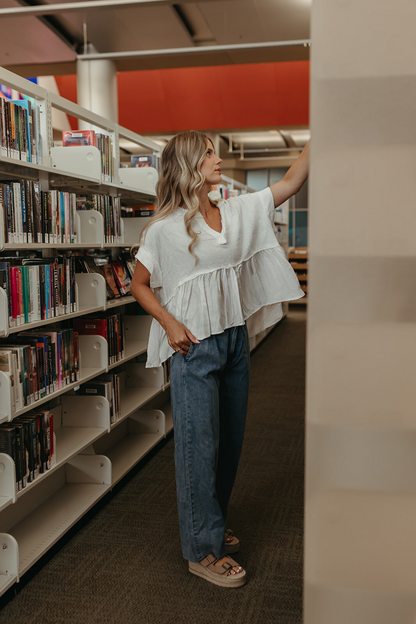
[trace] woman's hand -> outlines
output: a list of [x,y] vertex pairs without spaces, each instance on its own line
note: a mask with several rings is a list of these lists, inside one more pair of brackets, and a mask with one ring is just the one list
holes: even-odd
[[165,327],[169,345],[177,352],[184,355],[188,352],[191,342],[198,344],[200,341],[196,339],[189,329],[172,317],[172,319],[166,322]]

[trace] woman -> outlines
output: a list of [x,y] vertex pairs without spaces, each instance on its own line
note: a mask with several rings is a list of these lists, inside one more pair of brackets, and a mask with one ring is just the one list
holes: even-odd
[[277,322],[282,317],[281,302],[297,299],[303,296],[296,277],[276,239],[273,221],[274,209],[298,191],[308,175],[309,145],[280,182],[263,191],[215,203],[210,187],[221,182],[221,161],[208,137],[198,132],[190,131],[175,136],[166,146],[162,155],[162,171],[157,187],[158,210],[142,234],[131,291],[142,307],[154,317],[149,337],[147,367],[156,367],[169,358],[171,362],[171,398],[175,438],[175,462],[179,519],[183,555],[189,562],[189,571],[217,585],[232,587],[245,585],[246,571],[226,554],[239,550],[239,540],[226,528],[227,508],[235,478],[243,441],[248,396],[250,355],[246,321],[250,316],[254,334]]

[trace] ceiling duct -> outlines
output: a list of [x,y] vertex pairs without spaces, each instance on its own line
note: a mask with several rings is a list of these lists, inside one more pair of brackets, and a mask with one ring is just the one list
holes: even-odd
[[275,131],[230,134],[223,137],[228,143],[229,148],[228,153],[240,156],[240,160],[247,158],[263,158],[266,156],[292,156],[294,152],[299,152],[306,144],[310,137],[310,130],[301,130],[281,131],[273,130]]

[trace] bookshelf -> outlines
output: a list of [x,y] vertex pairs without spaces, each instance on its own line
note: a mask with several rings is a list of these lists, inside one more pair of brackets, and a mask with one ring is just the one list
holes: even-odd
[[[37,409],[48,408],[53,414],[53,445],[55,449],[50,468],[16,492],[16,464],[9,455],[0,452],[0,595],[9,589],[37,561],[143,457],[172,429],[168,384],[164,368],[148,369],[136,359],[146,352],[151,319],[147,316],[124,315],[125,333],[124,357],[111,365],[108,360],[109,345],[103,336],[79,335],[79,374],[78,379],[13,412],[11,377],[0,370],[0,423],[8,423]],[[159,152],[158,145],[0,68],[0,82],[34,99],[39,109],[40,149],[42,156],[41,162],[26,162],[6,155],[0,149],[0,182],[27,180],[37,182],[42,192],[56,191],[81,195],[98,194],[117,199],[125,206],[155,202],[156,172],[137,169],[126,172],[119,168],[119,137],[128,138],[152,152]],[[106,243],[104,216],[96,210],[76,210],[74,231],[78,234],[77,242],[10,242],[4,229],[5,215],[0,202],[0,250],[5,257],[6,253],[36,251],[45,259],[73,250],[108,250],[113,259],[121,248],[136,244],[147,219],[120,219],[120,236],[117,243]],[[107,301],[105,279],[98,273],[75,273],[75,309],[57,316],[13,326],[10,322],[7,292],[0,287],[0,336],[11,342],[19,332],[38,328],[43,330],[77,318],[119,310],[136,300],[129,295]],[[112,182],[101,172],[101,153],[95,146],[57,147],[53,145],[51,112],[54,107],[89,123],[111,137],[114,148],[114,173]],[[111,370],[120,370],[121,394],[120,417],[111,423],[109,401],[103,396],[85,396],[73,393],[82,385]],[[150,402],[158,404],[159,409],[145,409]]]
[[308,247],[299,247],[297,248],[292,248],[289,253],[288,259],[298,278],[300,284],[300,288],[302,289],[306,296],[299,300],[292,302],[294,304],[306,304],[308,295]]

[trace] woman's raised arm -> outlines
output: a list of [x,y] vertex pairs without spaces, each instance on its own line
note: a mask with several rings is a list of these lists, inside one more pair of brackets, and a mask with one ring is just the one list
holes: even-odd
[[273,195],[275,207],[279,206],[292,196],[298,192],[307,178],[309,173],[309,146],[310,142],[308,142],[301,154],[287,172],[282,180],[270,187]]

